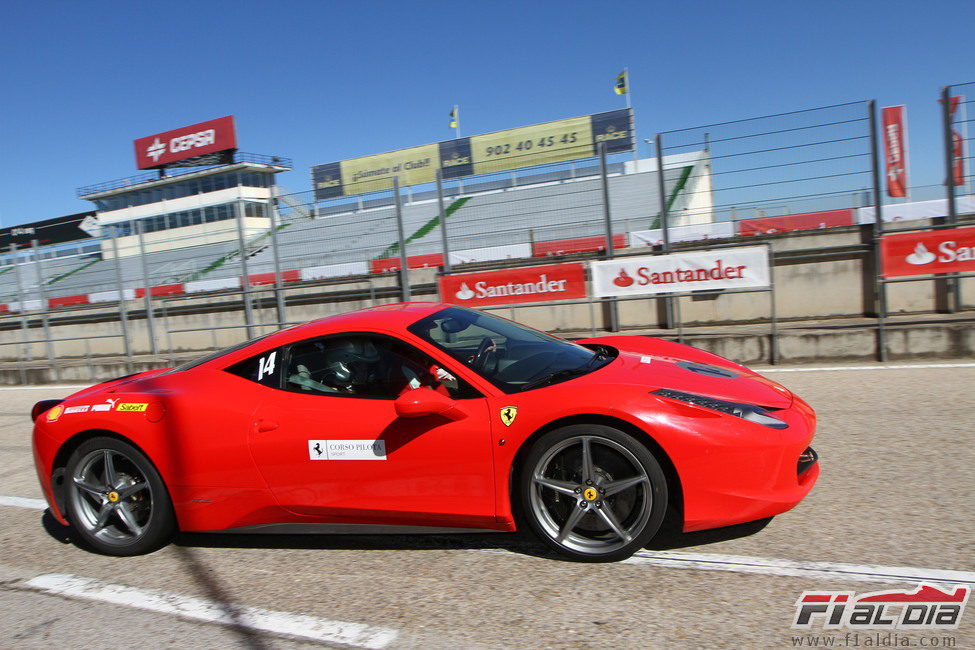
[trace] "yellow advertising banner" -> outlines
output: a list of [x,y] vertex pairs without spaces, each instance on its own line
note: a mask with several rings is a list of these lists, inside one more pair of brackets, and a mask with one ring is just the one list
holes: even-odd
[[439,149],[437,144],[430,144],[391,152],[346,160],[341,162],[341,174],[342,184],[348,194],[356,194],[388,189],[392,187],[392,179],[397,176],[401,186],[416,185],[433,182],[435,178],[435,171],[439,164]]
[[632,108],[611,111],[456,139],[390,152],[313,166],[311,171],[316,200],[387,190],[392,187],[394,177],[398,177],[401,187],[434,183],[437,168],[441,170],[444,180],[598,156],[600,144],[610,154],[633,150],[634,143]]
[[593,151],[593,137],[590,116],[585,116],[512,129],[470,137],[475,174],[494,172],[591,156]]

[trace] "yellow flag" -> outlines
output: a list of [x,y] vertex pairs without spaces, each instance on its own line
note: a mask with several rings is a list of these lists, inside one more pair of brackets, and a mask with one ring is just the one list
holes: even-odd
[[614,92],[618,95],[622,95],[627,94],[628,90],[628,82],[626,69],[617,76],[615,81],[614,88]]
[[458,124],[458,107],[455,106],[449,113],[450,121],[449,128],[457,128]]

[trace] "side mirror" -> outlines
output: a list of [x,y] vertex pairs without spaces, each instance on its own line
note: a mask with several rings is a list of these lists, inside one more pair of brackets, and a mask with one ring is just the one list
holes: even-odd
[[405,392],[395,400],[394,405],[397,415],[401,417],[413,418],[431,415],[440,415],[452,420],[458,420],[468,417],[466,413],[450,398],[430,388],[422,387]]

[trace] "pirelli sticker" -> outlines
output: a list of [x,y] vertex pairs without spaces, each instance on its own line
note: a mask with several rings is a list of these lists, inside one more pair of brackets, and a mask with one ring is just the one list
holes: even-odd
[[148,407],[148,403],[132,403],[122,402],[117,405],[116,411],[125,412],[145,412]]

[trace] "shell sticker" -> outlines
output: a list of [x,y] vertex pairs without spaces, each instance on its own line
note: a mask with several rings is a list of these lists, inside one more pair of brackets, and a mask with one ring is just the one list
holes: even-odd
[[61,405],[57,405],[50,409],[47,413],[47,421],[52,423],[57,421],[60,417],[64,411],[64,407]]

